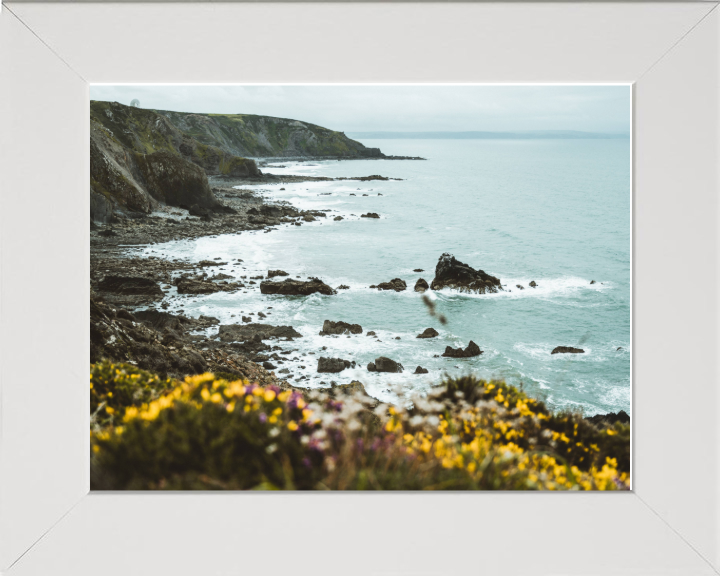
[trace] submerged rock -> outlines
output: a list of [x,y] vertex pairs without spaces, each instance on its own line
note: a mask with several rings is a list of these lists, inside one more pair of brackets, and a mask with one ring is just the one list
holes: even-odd
[[522,285],[518,284],[516,286],[519,290],[523,290],[525,289]]
[[443,357],[462,358],[478,356],[482,354],[483,352],[476,343],[471,340],[468,345],[465,349],[460,348],[454,349],[448,345],[445,351],[442,355]]
[[362,334],[362,327],[358,324],[350,324],[342,321],[334,322],[329,320],[325,320],[323,326],[322,331],[318,334],[322,336],[329,335],[338,334],[340,335],[348,333],[353,334]]
[[335,289],[340,290],[347,290],[351,288],[347,285],[343,285],[345,284],[339,286]]
[[315,293],[320,293],[326,295],[333,295],[337,292],[319,279],[313,278],[307,281],[302,281],[288,278],[283,281],[272,281],[268,280],[261,282],[260,287],[261,294],[294,295],[299,295],[306,296]]
[[420,269],[419,268],[412,270],[417,273],[424,272],[424,269]]
[[407,284],[402,279],[396,278],[388,282],[383,282],[375,286],[373,286],[379,290],[393,290],[397,292],[406,290]]
[[572,354],[580,353],[584,353],[583,349],[571,347],[563,346],[558,346],[552,350],[551,354],[566,353],[574,353]]
[[431,327],[426,329],[421,333],[415,337],[424,339],[437,337],[439,334],[434,328]]
[[438,290],[447,287],[463,292],[468,292],[481,294],[488,293],[494,293],[502,290],[501,283],[499,279],[486,273],[482,270],[476,270],[466,264],[459,261],[452,255],[445,252],[440,258],[436,266],[435,277],[431,284],[431,289]]
[[427,374],[428,372],[428,370],[419,366],[417,366],[415,371],[414,374]]
[[416,281],[414,288],[414,292],[424,292],[429,289],[429,286],[426,280],[422,278],[421,278]]
[[360,215],[363,218],[369,218],[378,219],[381,217],[376,213],[368,213]]
[[320,357],[318,360],[317,372],[322,373],[337,373],[347,368],[355,367],[356,363],[350,361],[338,358],[332,358]]

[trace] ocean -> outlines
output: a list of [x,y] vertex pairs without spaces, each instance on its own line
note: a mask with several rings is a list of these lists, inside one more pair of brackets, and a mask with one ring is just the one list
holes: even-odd
[[[229,266],[219,270],[232,276],[266,274],[268,269],[282,269],[294,276],[316,276],[331,286],[349,285],[334,296],[289,297],[260,295],[259,290],[185,297],[172,305],[169,312],[182,308],[188,316],[214,315],[224,324],[241,322],[241,315],[270,313],[264,323],[294,326],[304,337],[282,345],[294,351],[279,368],[289,368],[293,383],[314,388],[360,380],[370,394],[384,401],[394,401],[397,391],[425,391],[448,375],[476,374],[481,377],[507,380],[558,409],[582,410],[588,415],[631,409],[631,164],[629,139],[469,140],[361,140],[367,147],[379,147],[386,155],[423,156],[426,161],[372,160],[281,162],[262,169],[265,173],[339,177],[381,174],[401,181],[347,181],[264,184],[251,187],[270,199],[287,201],[302,209],[329,209],[328,218],[298,226],[284,225],[269,233],[257,231],[157,244],[146,249],[146,254],[197,261],[219,257],[225,262],[242,257],[244,269]],[[431,284],[438,259],[446,251],[464,263],[500,278],[506,290],[496,294],[472,295],[448,290],[427,292],[447,320],[445,326],[429,314],[414,286],[419,277]],[[318,336],[325,319],[362,325],[363,334],[334,337]],[[317,374],[317,357],[342,357],[359,365],[336,374]],[[371,373],[364,367],[380,355],[400,362],[406,368],[402,374]],[[478,357],[462,359],[440,357],[446,346],[466,347],[471,339],[485,352]],[[368,286],[396,278],[404,279],[409,288],[404,292],[378,291]],[[558,345],[581,347],[585,354],[550,354]],[[440,335],[428,340],[415,337],[430,326]],[[379,213],[380,219],[359,218],[366,212]],[[413,375],[417,365],[429,370],[428,374]],[[374,330],[378,338],[364,334]]]

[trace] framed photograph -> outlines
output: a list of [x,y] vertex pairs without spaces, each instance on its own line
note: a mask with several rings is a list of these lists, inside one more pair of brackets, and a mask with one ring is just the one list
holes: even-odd
[[[1,245],[2,439],[0,565],[8,574],[77,573],[244,573],[455,574],[715,574],[719,569],[717,349],[718,19],[715,3],[609,4],[243,4],[15,4],[3,5],[0,34],[3,50]],[[320,534],[323,557],[309,558]]]

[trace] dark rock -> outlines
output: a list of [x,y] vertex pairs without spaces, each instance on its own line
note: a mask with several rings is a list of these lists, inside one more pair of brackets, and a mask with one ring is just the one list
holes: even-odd
[[111,237],[118,236],[118,235],[114,230],[110,229],[104,229],[106,230],[101,230],[98,234],[104,237]]
[[413,271],[418,273],[420,272],[424,272],[424,269],[421,269],[417,268],[419,269],[414,269]]
[[347,368],[355,367],[355,362],[350,362],[350,361],[338,358],[331,358],[321,357],[318,359],[317,372],[322,373],[337,373]]
[[598,426],[611,426],[618,422],[625,424],[630,424],[630,416],[624,411],[622,410],[617,413],[599,414],[591,417],[587,417],[584,419]]
[[574,353],[572,354],[580,353],[584,353],[583,349],[571,347],[563,346],[558,346],[552,350],[551,354],[566,353]]
[[518,289],[523,290],[525,289],[522,285],[518,284],[516,286]]
[[222,287],[210,281],[205,281],[197,279],[187,278],[178,280],[177,285],[177,290],[178,294],[209,294],[218,292],[222,290]]
[[376,336],[376,333],[373,331],[368,331],[366,334],[366,336]]
[[377,372],[375,364],[373,362],[369,362],[367,366],[367,370],[370,372]]
[[406,290],[407,284],[402,279],[396,278],[388,282],[382,282],[375,286],[378,290],[393,290],[397,292]]
[[452,288],[462,292],[469,292],[481,294],[498,292],[498,290],[502,290],[501,284],[499,279],[486,273],[481,270],[476,270],[465,264],[456,260],[454,256],[444,253],[440,258],[436,266],[435,277],[430,285],[433,290],[439,290],[446,287]]
[[205,170],[199,166],[177,155],[167,151],[159,151],[149,154],[136,154],[135,159],[140,173],[149,193],[157,200],[173,206],[188,207],[196,205],[200,208],[215,208],[220,204],[210,189]]
[[441,355],[444,357],[461,358],[472,357],[481,355],[484,352],[471,340],[468,345],[465,349],[460,348],[454,349],[447,345],[445,352]]
[[266,318],[266,315],[262,312],[258,312],[258,317],[262,319]]
[[299,295],[306,296],[315,293],[320,293],[326,295],[333,295],[337,292],[320,280],[316,278],[312,278],[307,281],[301,281],[288,278],[283,281],[263,281],[260,285],[260,290],[262,294],[292,295]]
[[331,387],[328,391],[329,395],[333,397],[337,397],[339,395],[351,395],[360,394],[369,397],[362,383],[358,381],[352,381],[351,383],[342,385],[337,385],[333,383]]
[[210,260],[203,260],[196,264],[200,267],[222,266],[227,264],[227,262],[222,262]]
[[102,291],[125,295],[139,295],[157,297],[163,297],[164,294],[158,283],[153,280],[142,277],[137,277],[109,275],[99,282],[98,289]]
[[428,370],[419,366],[417,366],[415,371],[414,374],[427,374],[428,372]]
[[337,287],[337,290],[346,290],[350,289],[350,287],[346,285],[341,285]]
[[398,373],[403,371],[403,366],[399,363],[393,360],[386,357],[380,357],[375,359],[374,364],[375,371],[380,372]]
[[592,285],[596,283],[596,282],[595,280],[591,280],[590,284]]
[[364,218],[369,218],[378,219],[381,217],[376,213],[369,213],[365,214],[362,214],[361,217]]
[[242,321],[244,322],[248,322],[248,323],[252,321],[252,319],[250,317],[246,316],[242,316]]
[[316,221],[316,218],[314,216],[307,214],[302,216],[302,220],[306,222],[311,222]]
[[338,215],[339,216],[334,217],[333,221],[339,221],[343,220],[343,217]]
[[432,338],[437,337],[439,334],[434,328],[430,327],[430,328],[425,329],[422,333],[416,336],[416,338],[423,338],[421,339]]
[[218,335],[221,341],[226,342],[238,342],[256,339],[262,340],[269,339],[286,338],[291,339],[303,336],[291,326],[275,326],[264,324],[252,323],[246,324],[220,325]]
[[414,289],[415,292],[424,292],[429,289],[429,286],[426,280],[422,278],[421,278],[416,281]]
[[535,281],[531,281],[529,284],[529,286],[535,288],[533,287],[537,287],[537,285]]
[[264,362],[263,362],[262,366],[267,369],[270,370],[276,369],[276,366],[269,362],[270,361],[266,361]]
[[624,350],[623,349],[623,347],[619,347],[615,350],[618,351]]
[[346,333],[355,334],[362,334],[362,327],[358,324],[350,324],[342,321],[334,322],[329,320],[325,320],[323,326],[322,331],[318,334],[322,336],[337,334],[341,335]]
[[279,276],[288,276],[290,275],[286,272],[282,270],[268,270],[268,278],[271,278]]

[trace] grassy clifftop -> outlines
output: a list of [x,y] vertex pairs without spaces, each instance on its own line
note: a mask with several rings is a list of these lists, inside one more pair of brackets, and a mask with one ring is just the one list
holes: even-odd
[[363,157],[384,157],[378,148],[367,148],[360,143],[347,137],[344,133],[297,120],[245,114],[200,114],[165,111],[155,111],[166,118],[176,127],[203,144],[215,146],[235,155],[257,157],[339,157],[344,158]]

